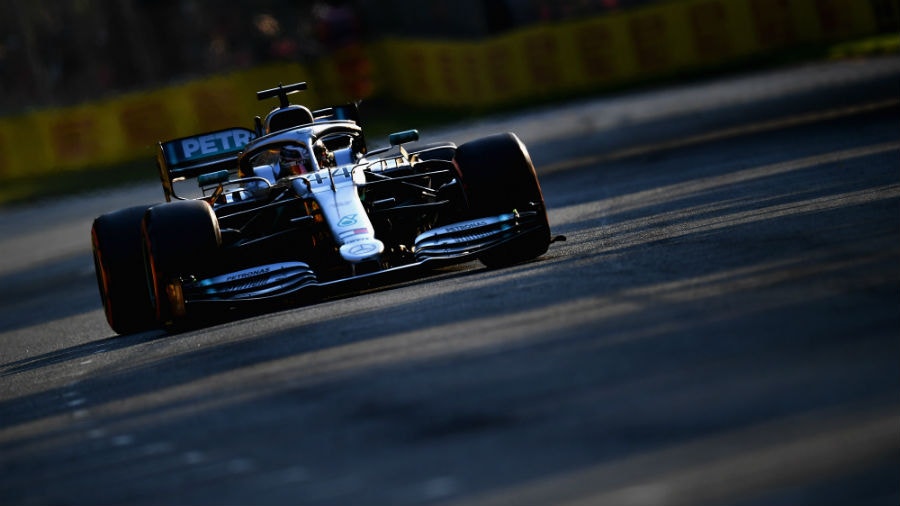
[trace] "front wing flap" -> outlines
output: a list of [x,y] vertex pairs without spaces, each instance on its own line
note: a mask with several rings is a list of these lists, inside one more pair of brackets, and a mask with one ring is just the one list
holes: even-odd
[[546,225],[540,218],[541,214],[537,211],[523,211],[456,223],[432,229],[421,234],[416,238],[414,251],[416,260],[422,262],[432,260],[449,260],[475,256],[522,234],[535,231]]

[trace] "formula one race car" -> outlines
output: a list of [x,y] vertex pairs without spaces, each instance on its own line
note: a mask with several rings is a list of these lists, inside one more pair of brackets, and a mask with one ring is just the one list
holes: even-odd
[[552,240],[542,192],[529,153],[514,133],[497,134],[463,144],[437,143],[408,149],[403,145],[419,139],[415,129],[391,134],[388,147],[368,151],[355,103],[313,111],[288,101],[288,95],[307,88],[304,82],[257,92],[258,100],[277,97],[280,103],[262,120],[257,116],[254,129],[233,128],[160,143],[157,160],[166,202],[128,208],[100,216],[94,221],[91,233],[98,286],[109,325],[120,334],[192,324],[210,308],[273,307],[273,303],[297,304],[320,299],[330,293],[385,282],[395,273],[479,259],[487,267],[502,267],[538,257],[546,252]]

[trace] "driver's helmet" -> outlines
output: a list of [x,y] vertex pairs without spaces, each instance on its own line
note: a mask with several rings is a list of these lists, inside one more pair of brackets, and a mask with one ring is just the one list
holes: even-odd
[[332,152],[328,151],[323,141],[319,140],[313,144],[313,151],[320,167],[331,167],[335,166],[334,154]]
[[312,171],[313,167],[311,165],[309,152],[306,147],[299,145],[289,145],[281,148],[279,162],[280,170],[278,176],[280,178],[295,175],[300,175]]

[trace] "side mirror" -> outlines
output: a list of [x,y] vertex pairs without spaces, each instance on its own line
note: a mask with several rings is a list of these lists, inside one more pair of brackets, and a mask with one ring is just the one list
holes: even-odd
[[419,140],[419,132],[415,129],[397,132],[396,132],[389,135],[389,141],[390,145],[395,146],[410,142]]

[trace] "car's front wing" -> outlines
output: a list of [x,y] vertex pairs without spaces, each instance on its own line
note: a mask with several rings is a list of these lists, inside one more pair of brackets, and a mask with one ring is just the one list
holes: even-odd
[[174,302],[182,304],[189,313],[193,307],[224,304],[235,306],[265,303],[275,300],[294,300],[309,294],[313,299],[325,288],[342,291],[369,286],[379,281],[390,282],[391,276],[425,267],[432,267],[468,261],[523,234],[544,233],[547,226],[540,211],[524,211],[460,222],[432,229],[418,236],[414,247],[415,261],[408,264],[330,281],[319,281],[309,265],[302,262],[279,262],[200,279],[182,280],[179,291],[183,300]]

